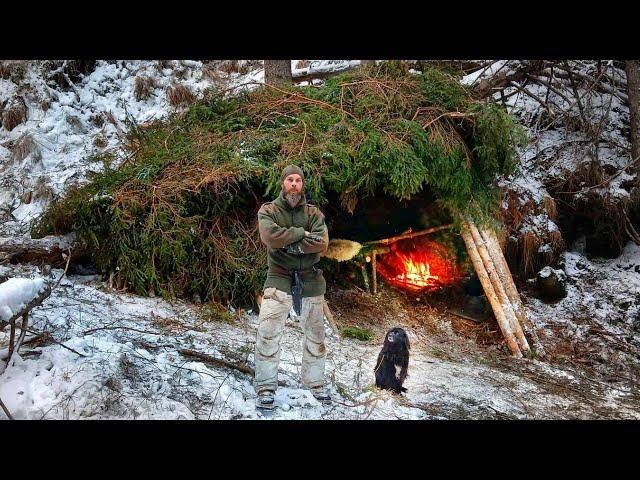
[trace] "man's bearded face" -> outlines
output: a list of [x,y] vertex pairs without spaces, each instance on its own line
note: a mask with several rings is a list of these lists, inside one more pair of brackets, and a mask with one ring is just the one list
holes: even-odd
[[292,208],[296,206],[299,202],[302,197],[303,181],[300,175],[296,174],[290,174],[284,179],[283,186],[284,194],[285,198],[289,204]]

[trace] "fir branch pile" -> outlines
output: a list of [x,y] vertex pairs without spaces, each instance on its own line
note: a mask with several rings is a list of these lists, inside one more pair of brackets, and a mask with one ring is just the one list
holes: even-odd
[[143,127],[131,122],[124,147],[128,159],[117,168],[110,167],[111,158],[105,157],[105,169],[85,185],[72,188],[65,197],[52,204],[32,232],[33,237],[75,231],[78,239],[88,248],[96,266],[105,272],[115,272],[121,282],[139,294],[192,297],[237,305],[251,304],[263,283],[266,267],[266,253],[258,238],[256,215],[258,207],[280,193],[280,169],[293,162],[304,169],[309,201],[322,207],[330,191],[338,195],[345,213],[354,212],[360,198],[380,192],[406,200],[425,188],[431,189],[443,207],[452,214],[468,214],[480,222],[497,217],[499,201],[495,178],[514,171],[517,147],[526,141],[522,130],[499,105],[474,100],[458,81],[438,68],[412,74],[398,61],[336,75],[320,87],[262,87],[235,97],[227,97],[222,92],[210,91],[181,115]]

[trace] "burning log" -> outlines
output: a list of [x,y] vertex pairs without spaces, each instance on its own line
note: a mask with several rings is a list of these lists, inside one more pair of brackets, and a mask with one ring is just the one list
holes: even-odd
[[522,354],[518,342],[512,329],[511,323],[505,315],[502,303],[499,300],[491,280],[475,243],[468,224],[464,222],[461,229],[461,234],[467,248],[471,260],[476,272],[494,312],[496,319],[511,352],[516,358],[521,358]]
[[502,306],[502,310],[511,325],[512,330],[518,342],[521,351],[527,354],[531,351],[515,313],[514,308],[507,294],[501,278],[484,242],[480,233],[477,228],[472,222],[468,221],[465,225],[471,233],[476,248],[481,258],[499,300]]

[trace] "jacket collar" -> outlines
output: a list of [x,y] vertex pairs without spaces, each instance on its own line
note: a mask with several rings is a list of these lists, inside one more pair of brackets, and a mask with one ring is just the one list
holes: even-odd
[[295,208],[292,208],[284,196],[284,191],[282,188],[279,195],[274,201],[278,206],[287,210],[291,210],[300,208],[306,204],[306,196],[303,190],[301,198]]

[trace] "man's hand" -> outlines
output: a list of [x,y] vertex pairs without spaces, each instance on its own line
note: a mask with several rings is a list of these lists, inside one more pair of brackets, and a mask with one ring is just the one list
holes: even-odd
[[304,254],[299,243],[295,242],[297,243],[291,244],[288,246],[284,248],[287,252],[287,253],[299,255]]

